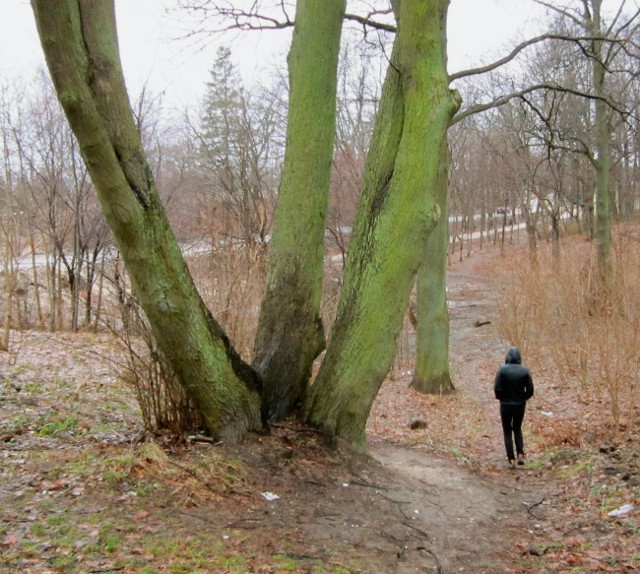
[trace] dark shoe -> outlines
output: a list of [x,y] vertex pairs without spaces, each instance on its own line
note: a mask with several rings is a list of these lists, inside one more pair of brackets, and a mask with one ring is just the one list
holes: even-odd
[[511,469],[515,469],[516,467],[516,461],[513,459],[509,459],[508,464],[509,462],[509,466]]
[[517,457],[517,464],[520,465],[524,465],[525,463],[525,454],[523,453],[519,453]]

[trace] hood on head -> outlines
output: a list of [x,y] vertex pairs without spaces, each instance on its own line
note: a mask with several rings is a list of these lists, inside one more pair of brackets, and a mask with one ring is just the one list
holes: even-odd
[[515,347],[511,347],[506,354],[505,363],[510,364],[521,364],[521,355],[519,350]]

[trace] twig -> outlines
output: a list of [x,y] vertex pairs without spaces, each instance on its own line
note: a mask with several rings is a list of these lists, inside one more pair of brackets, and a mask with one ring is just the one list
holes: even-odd
[[438,574],[443,574],[443,572],[442,567],[438,558],[436,554],[431,550],[425,547],[420,546],[416,550],[421,550],[426,552],[431,555],[436,563],[437,571]]
[[112,567],[110,568],[99,569],[87,571],[90,573],[88,574],[97,574],[107,572],[113,572],[120,571],[125,569],[125,567]]
[[545,501],[545,497],[544,496],[541,500],[535,503],[529,504],[524,501],[522,503],[527,509],[528,514],[537,519],[540,519],[540,517],[535,515],[532,511],[534,508],[540,505]]
[[424,537],[428,539],[430,538],[429,534],[426,532],[417,527],[412,524],[407,520],[406,520],[402,522],[402,524],[410,528],[420,534]]

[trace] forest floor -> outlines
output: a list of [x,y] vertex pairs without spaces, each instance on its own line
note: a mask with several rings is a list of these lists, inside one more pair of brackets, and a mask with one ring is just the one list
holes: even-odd
[[586,412],[572,394],[559,392],[552,371],[533,372],[537,390],[525,417],[526,465],[508,470],[503,450],[497,405],[492,392],[493,377],[508,347],[497,330],[496,268],[507,264],[497,251],[485,251],[451,264],[448,275],[451,310],[451,355],[456,393],[443,397],[422,396],[409,388],[410,374],[398,374],[384,383],[370,416],[368,435],[372,457],[355,457],[324,447],[315,432],[292,424],[275,425],[270,436],[253,436],[236,446],[146,435],[132,391],[120,380],[117,351],[109,336],[15,332],[11,353],[0,354],[0,573],[285,573],[414,573],[628,572],[640,570],[640,488],[638,436],[628,433],[614,440],[607,435],[602,413]]

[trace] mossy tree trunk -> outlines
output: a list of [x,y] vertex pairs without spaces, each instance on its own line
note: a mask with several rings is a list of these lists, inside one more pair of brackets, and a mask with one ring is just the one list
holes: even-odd
[[331,340],[317,378],[310,389],[304,404],[303,413],[307,421],[356,448],[365,448],[365,426],[372,403],[392,363],[401,326],[417,271],[424,260],[428,237],[441,214],[436,199],[439,160],[450,120],[460,101],[449,89],[446,65],[446,17],[449,0],[402,0],[399,9],[398,29],[377,118],[373,141],[368,156],[359,208],[344,276],[344,286]]
[[248,431],[262,429],[259,396],[259,381],[252,369],[241,360],[199,296],[168,222],[154,183],[131,112],[120,63],[113,0],[31,0],[39,34],[57,94],[79,144],[97,191],[103,212],[114,234],[137,296],[148,318],[155,337],[186,390],[201,410],[212,434],[223,439],[235,439]]
[[446,273],[448,242],[448,227],[447,206],[449,163],[449,150],[445,139],[440,158],[436,194],[436,201],[442,214],[428,238],[425,258],[417,274],[416,344],[415,369],[411,387],[423,393],[440,395],[449,393],[455,390],[451,379],[449,360],[449,318],[446,287]]
[[325,347],[324,332],[320,316],[324,249],[324,238],[335,130],[337,70],[342,24],[346,0],[306,0],[297,4],[294,33],[289,58],[290,93],[285,158],[274,224],[273,238],[270,245],[265,291],[260,313],[253,364],[264,380],[263,411],[268,418],[281,419],[289,415],[299,404],[306,390],[314,360]]

